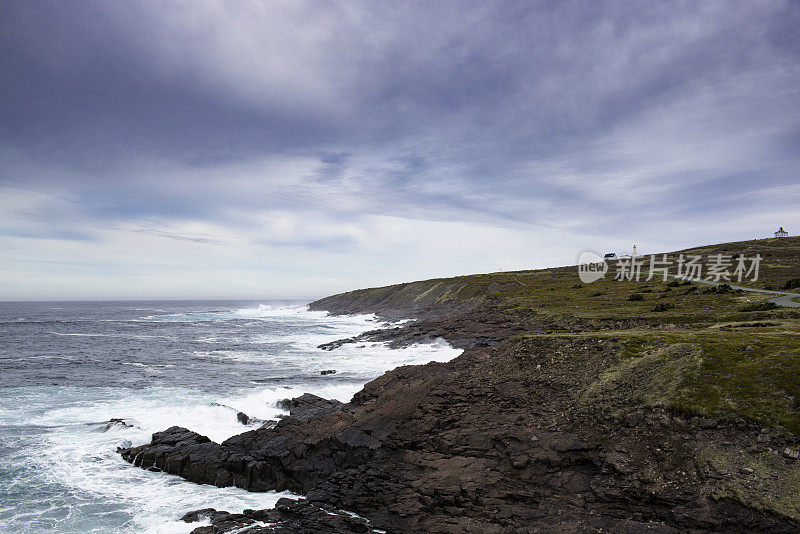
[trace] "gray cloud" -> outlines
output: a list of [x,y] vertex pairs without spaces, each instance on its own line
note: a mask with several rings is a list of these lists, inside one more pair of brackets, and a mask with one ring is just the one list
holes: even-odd
[[[800,162],[800,7],[796,2],[584,2],[264,2],[29,2],[6,3],[0,25],[0,189],[25,207],[3,207],[0,236],[46,236],[54,241],[90,241],[109,229],[232,247],[250,245],[325,252],[369,254],[368,240],[357,229],[373,216],[482,225],[534,232],[562,229],[576,236],[656,236],[670,228],[669,243],[695,238],[698,227],[727,229],[709,240],[753,237],[733,231],[743,211],[769,210],[777,224],[800,226],[794,193]],[[264,236],[265,218],[277,213],[320,214],[319,226],[288,222]]]

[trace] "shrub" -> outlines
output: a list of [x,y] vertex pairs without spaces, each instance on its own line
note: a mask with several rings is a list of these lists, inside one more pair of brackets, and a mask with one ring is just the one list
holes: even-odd
[[731,286],[727,284],[722,284],[718,286],[712,286],[704,290],[703,293],[708,294],[723,294],[731,292],[732,290]]
[[669,303],[659,303],[651,310],[654,312],[662,312],[674,308],[674,305]]
[[639,293],[634,293],[630,295],[628,300],[631,301],[644,301],[645,299],[643,295]]
[[779,307],[779,306],[772,302],[765,301],[758,303],[753,303],[740,307],[739,310],[741,312],[766,311],[773,310]]
[[791,289],[800,288],[800,278],[794,278],[785,282],[783,286],[782,285],[782,289]]

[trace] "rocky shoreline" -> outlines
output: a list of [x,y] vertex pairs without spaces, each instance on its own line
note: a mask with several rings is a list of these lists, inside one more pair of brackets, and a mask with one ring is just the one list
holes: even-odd
[[310,502],[306,499],[295,499],[280,498],[273,509],[261,510],[246,509],[240,514],[233,514],[223,511],[218,511],[212,508],[193,511],[186,514],[180,519],[190,524],[208,519],[209,524],[195,528],[191,534],[221,534],[225,533],[274,534],[379,534],[386,532],[372,528],[368,520],[340,510]]
[[[440,338],[466,350],[452,362],[400,367],[370,382],[346,404],[309,395],[284,401],[291,414],[277,423],[234,436],[220,444],[177,426],[154,434],[151,444],[120,450],[123,458],[141,468],[161,470],[198,483],[240,487],[251,491],[288,490],[307,496],[293,505],[282,500],[274,510],[230,514],[210,511],[212,525],[197,527],[195,534],[214,532],[390,532],[394,533],[617,532],[800,532],[792,513],[795,490],[775,474],[796,469],[799,446],[796,436],[778,428],[767,428],[745,417],[704,417],[653,404],[614,404],[615,393],[602,392],[624,348],[615,337],[572,335],[582,330],[580,323],[503,311],[483,300],[474,306],[429,306],[405,325],[329,344],[328,349],[350,342],[381,340],[401,345]],[[371,311],[364,303],[341,300],[311,304],[337,314]],[[675,361],[692,361],[694,348],[676,344]],[[788,494],[786,508],[765,499]],[[549,334],[531,337],[519,334],[532,332]],[[618,389],[637,387],[620,382]]]

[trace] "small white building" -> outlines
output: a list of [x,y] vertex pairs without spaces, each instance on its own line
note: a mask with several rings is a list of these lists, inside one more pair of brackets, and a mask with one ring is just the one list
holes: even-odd
[[774,233],[774,236],[777,237],[786,237],[790,234],[783,229],[783,227],[780,227],[779,230]]

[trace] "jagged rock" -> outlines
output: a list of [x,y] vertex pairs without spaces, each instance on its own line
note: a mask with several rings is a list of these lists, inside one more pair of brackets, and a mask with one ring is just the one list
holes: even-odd
[[[347,415],[342,410],[344,403],[307,394],[284,402],[292,415],[273,427],[266,426],[230,438],[222,443],[213,443],[207,437],[177,426],[155,433],[150,444],[137,447],[117,449],[125,460],[145,469],[159,469],[195,482],[211,484],[221,487],[236,486],[252,491],[287,490],[304,493],[313,488],[332,472],[368,460],[381,445],[381,441],[369,433],[346,426],[340,429],[334,425]],[[310,419],[329,417],[330,427],[324,425],[312,426],[304,424]]]
[[181,517],[181,521],[183,521],[188,523],[200,521],[204,518],[209,518],[214,514],[218,513],[216,509],[212,508],[206,508],[198,510],[192,511],[185,514]]
[[233,514],[226,512],[219,512],[213,509],[205,509],[187,513],[181,519],[186,522],[195,522],[205,518],[210,518],[211,526],[199,527],[191,532],[195,534],[203,534],[207,533],[220,534],[239,532],[243,529],[249,534],[364,534],[377,533],[367,520],[350,513],[330,507],[313,503],[305,499],[296,499],[280,498],[273,509],[259,510],[246,509],[240,514]]
[[305,421],[310,419],[342,410],[346,405],[340,401],[329,399],[325,399],[307,392],[299,397],[288,399],[283,399],[277,403],[277,407],[289,411],[290,416]]
[[337,371],[332,369],[330,370],[324,370],[320,371],[320,374],[324,376],[325,375],[337,374]]
[[92,425],[96,424],[99,426],[95,431],[102,432],[107,432],[112,429],[117,428],[132,428],[134,425],[121,418],[111,418],[109,421],[101,423],[91,423]]
[[350,338],[346,338],[337,340],[319,345],[318,348],[323,350],[330,351],[338,348],[346,344],[353,343],[357,342],[357,338],[352,337]]
[[270,420],[265,420],[258,418],[250,416],[243,412],[237,412],[236,416],[238,422],[246,426],[254,426],[259,425],[262,427],[270,427],[274,426],[277,422]]

